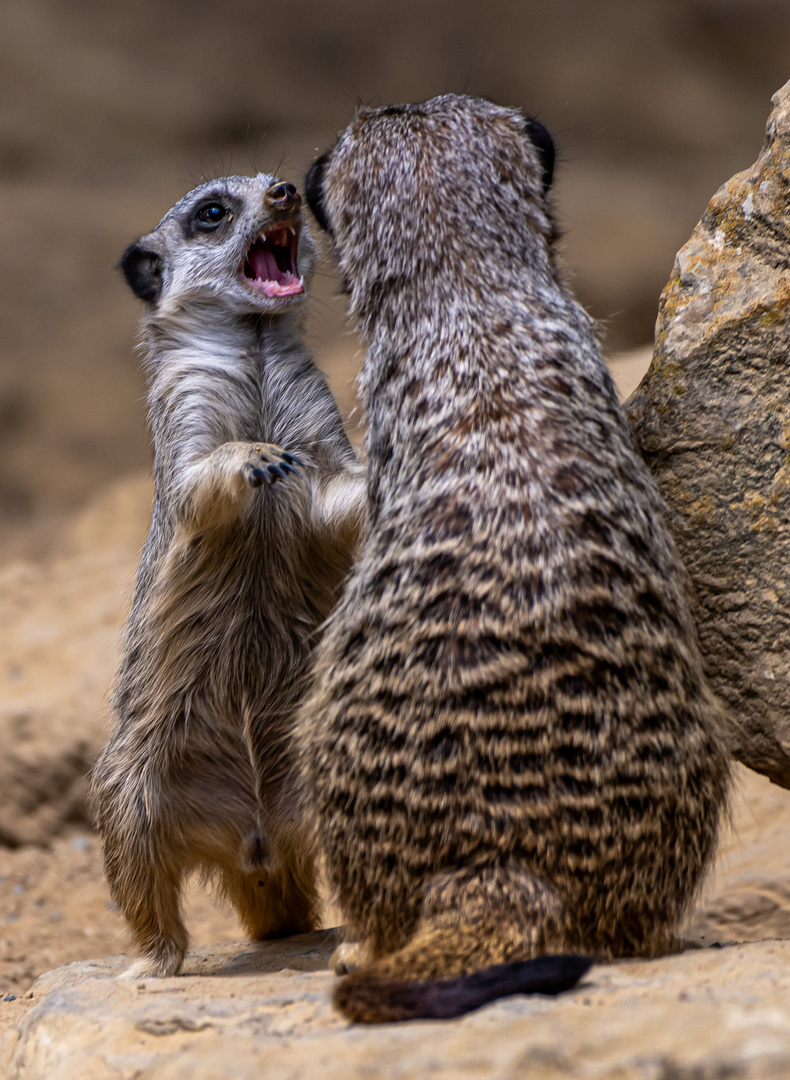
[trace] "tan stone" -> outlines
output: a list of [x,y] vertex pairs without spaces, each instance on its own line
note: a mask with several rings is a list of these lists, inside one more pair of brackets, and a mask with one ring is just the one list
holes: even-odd
[[790,432],[790,379],[787,308],[790,297],[790,225],[787,211],[790,180],[790,82],[775,95],[762,151],[754,167],[733,177],[716,193],[687,244],[682,248],[660,302],[653,359],[645,378],[625,406],[642,451],[669,506],[669,523],[692,578],[698,602],[696,613],[707,673],[716,691],[730,707],[732,750],[737,758],[784,786],[790,786]]

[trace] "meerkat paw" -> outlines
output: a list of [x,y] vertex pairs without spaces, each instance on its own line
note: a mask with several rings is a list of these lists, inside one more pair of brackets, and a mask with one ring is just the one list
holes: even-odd
[[143,957],[132,963],[128,969],[119,975],[119,979],[131,981],[149,978],[164,978],[177,975],[183,963],[184,953],[180,951],[174,952],[161,953]]
[[257,488],[264,484],[270,486],[278,481],[287,477],[288,473],[297,474],[299,466],[303,464],[299,458],[287,452],[274,444],[260,444],[250,448],[248,460],[243,463],[241,471],[243,478],[250,487]]
[[359,942],[343,942],[335,949],[330,958],[329,965],[336,975],[345,975],[350,974],[366,964],[370,960],[368,950]]

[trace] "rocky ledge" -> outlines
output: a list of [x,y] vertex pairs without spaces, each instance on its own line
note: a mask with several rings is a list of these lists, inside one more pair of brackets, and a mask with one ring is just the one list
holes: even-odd
[[350,1077],[464,1078],[553,1080],[568,1077],[649,1080],[725,1080],[790,1076],[790,940],[707,947],[652,961],[630,961],[593,967],[576,990],[558,998],[511,997],[460,1020],[371,1027],[350,1026],[332,1010],[328,994],[333,978],[326,965],[340,931],[328,930],[281,942],[197,950],[190,955],[183,976],[134,983],[116,977],[128,960],[124,957],[72,964],[39,978],[31,991],[36,1001],[19,1027],[7,1033],[0,1047],[0,1067],[6,1066],[8,1080],[248,1080],[270,1077],[292,1080],[315,1074],[326,1080],[346,1080]]

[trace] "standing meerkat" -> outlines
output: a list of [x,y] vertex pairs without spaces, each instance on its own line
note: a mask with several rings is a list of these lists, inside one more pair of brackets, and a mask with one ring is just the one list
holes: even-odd
[[182,878],[193,869],[215,877],[253,940],[311,930],[315,926],[317,901],[311,845],[297,806],[291,727],[308,657],[347,572],[362,519],[365,486],[336,403],[302,340],[304,277],[312,268],[315,246],[303,224],[295,186],[259,175],[212,180],[184,196],[151,233],[128,248],[119,263],[132,290],[149,305],[142,327],[150,375],[149,418],[154,443],[155,505],[126,632],[114,699],[114,730],[94,772],[93,787],[111,891],[143,956],[128,972],[135,976],[168,976],[180,970],[188,940],[178,905]]
[[420,104],[363,110],[307,176],[308,201],[329,234],[367,349],[361,389],[368,416],[368,530],[361,554],[316,655],[316,680],[300,717],[307,777],[330,880],[367,961],[336,987],[335,1002],[350,1019],[372,1022],[460,1014],[506,992],[570,986],[586,967],[583,959],[551,954],[654,955],[665,952],[713,854],[730,768],[717,728],[717,706],[706,683],[685,595],[685,576],[664,521],[662,501],[636,449],[588,318],[564,284],[555,265],[553,218],[546,199],[554,165],[552,139],[539,123],[482,100],[448,95]]

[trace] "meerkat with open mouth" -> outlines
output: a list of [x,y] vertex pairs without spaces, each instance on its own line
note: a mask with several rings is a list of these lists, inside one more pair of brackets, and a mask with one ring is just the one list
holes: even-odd
[[175,205],[152,232],[127,248],[119,264],[131,289],[148,305],[142,328],[150,378],[149,415],[154,447],[155,505],[126,632],[113,704],[114,729],[94,773],[93,784],[109,882],[142,957],[128,972],[136,977],[174,975],[181,967],[188,940],[178,905],[182,879],[193,869],[215,878],[253,940],[306,931],[315,927],[317,902],[311,846],[298,808],[290,727],[308,657],[348,570],[362,520],[363,478],[331,392],[301,339],[306,283],[314,262],[314,244],[302,222],[300,197],[293,185],[262,175],[219,179],[196,188]]

